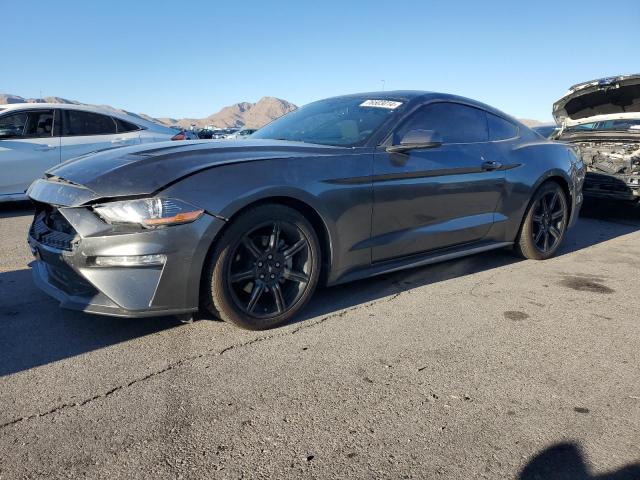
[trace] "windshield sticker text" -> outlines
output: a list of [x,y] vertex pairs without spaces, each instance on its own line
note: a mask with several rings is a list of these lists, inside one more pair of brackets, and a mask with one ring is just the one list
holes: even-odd
[[360,107],[370,107],[390,109],[395,109],[401,105],[402,105],[402,102],[387,100],[371,99],[367,100],[360,104]]

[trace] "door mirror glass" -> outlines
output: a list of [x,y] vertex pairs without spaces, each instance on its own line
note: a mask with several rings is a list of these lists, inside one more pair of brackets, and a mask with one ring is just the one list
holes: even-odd
[[393,145],[387,148],[387,151],[394,153],[401,153],[415,149],[422,149],[439,147],[443,142],[440,134],[434,130],[413,129],[407,132],[401,139],[399,145]]

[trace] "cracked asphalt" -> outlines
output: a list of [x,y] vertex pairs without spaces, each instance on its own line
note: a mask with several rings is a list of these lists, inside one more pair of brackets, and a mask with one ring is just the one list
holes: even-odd
[[640,296],[640,208],[625,206],[590,205],[568,236],[559,257],[545,262],[522,261],[504,250],[398,273],[320,291],[296,323],[266,332],[247,332],[207,318],[185,326],[173,318],[126,320],[65,311],[33,286],[27,264],[31,258],[25,239],[30,217],[29,207],[13,204],[0,210],[0,479],[37,478],[386,478],[640,479]]

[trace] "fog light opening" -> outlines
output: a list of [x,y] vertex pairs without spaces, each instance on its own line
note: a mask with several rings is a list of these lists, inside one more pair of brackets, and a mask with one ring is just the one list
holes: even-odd
[[166,256],[163,254],[152,254],[148,255],[120,256],[99,256],[91,258],[89,263],[98,267],[124,267],[147,266],[162,266],[166,261]]

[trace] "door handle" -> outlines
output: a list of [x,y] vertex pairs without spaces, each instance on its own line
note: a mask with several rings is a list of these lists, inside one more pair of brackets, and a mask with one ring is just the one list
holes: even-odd
[[481,168],[486,171],[491,171],[496,170],[502,167],[502,163],[495,161],[486,161],[481,164]]
[[118,138],[120,139],[115,139],[111,141],[112,144],[121,143],[126,143],[128,139],[124,138]]
[[38,146],[33,148],[37,151],[47,151],[55,149],[57,147],[54,145],[44,145],[42,146]]

